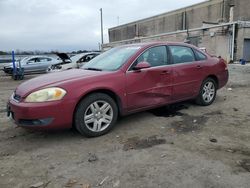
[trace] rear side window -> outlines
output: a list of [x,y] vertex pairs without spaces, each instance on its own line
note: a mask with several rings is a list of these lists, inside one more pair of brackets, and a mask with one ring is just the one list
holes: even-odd
[[207,59],[207,57],[202,53],[197,50],[194,50],[195,52],[196,57],[197,61],[202,61]]
[[40,58],[39,57],[40,62],[44,62],[51,61],[51,59],[47,58],[42,58],[44,57]]
[[188,47],[182,46],[169,46],[170,51],[172,55],[174,65],[175,64],[184,63],[188,62],[192,62],[195,61],[195,57],[192,49]]

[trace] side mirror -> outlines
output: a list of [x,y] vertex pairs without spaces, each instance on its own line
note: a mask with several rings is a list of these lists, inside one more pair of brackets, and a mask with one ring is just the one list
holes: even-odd
[[135,70],[139,70],[149,68],[152,66],[147,62],[145,61],[141,62],[140,62],[132,69]]

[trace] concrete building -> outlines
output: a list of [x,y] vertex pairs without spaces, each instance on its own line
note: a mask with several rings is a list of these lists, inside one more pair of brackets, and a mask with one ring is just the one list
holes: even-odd
[[205,47],[210,54],[221,56],[228,61],[235,61],[243,58],[250,62],[250,0],[211,0],[162,14],[136,21],[109,29],[109,39],[110,43],[103,45],[103,48],[108,48],[123,44],[126,44],[138,42],[159,41],[171,41],[188,42],[199,47]]

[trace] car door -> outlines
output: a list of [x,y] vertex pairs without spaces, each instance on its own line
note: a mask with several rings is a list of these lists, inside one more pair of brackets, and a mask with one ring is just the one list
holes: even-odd
[[28,73],[35,72],[39,69],[38,68],[40,65],[39,59],[36,57],[32,58],[31,58],[27,60],[28,61],[24,63],[23,66],[25,73]]
[[[159,46],[148,49],[141,54],[126,73],[126,90],[128,111],[138,110],[139,109],[166,103],[170,101],[172,89],[171,72],[171,66],[168,66],[169,58],[166,46]],[[137,70],[133,70],[133,66],[134,67],[141,62],[146,62],[150,63],[150,68],[143,69],[139,71]]]
[[192,48],[186,46],[176,45],[172,45],[168,47],[171,53],[173,66],[173,93],[172,97],[173,101],[183,100],[191,98],[198,94],[200,88],[200,84],[203,78],[203,67],[202,62],[196,60],[194,52]]
[[46,71],[51,64],[52,59],[45,57],[39,57],[39,63],[37,67],[37,71],[39,72],[43,72]]

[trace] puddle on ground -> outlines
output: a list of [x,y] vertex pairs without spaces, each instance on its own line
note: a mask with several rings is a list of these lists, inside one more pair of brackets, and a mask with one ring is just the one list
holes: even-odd
[[166,144],[166,140],[164,139],[160,139],[156,137],[158,136],[152,136],[150,137],[149,137],[145,139],[141,139],[137,137],[130,138],[124,143],[123,150],[126,151],[134,149],[136,150],[139,149],[143,149],[152,147],[156,145]]
[[170,117],[179,116],[183,116],[183,113],[178,111],[180,111],[181,110],[190,108],[185,104],[181,103],[176,103],[178,104],[175,104],[159,108],[148,111],[156,116],[161,117]]
[[193,132],[199,130],[204,126],[208,119],[208,117],[204,116],[190,116],[186,114],[184,114],[181,121],[176,121],[172,123],[171,124],[171,129],[173,132],[180,133],[184,133]]

